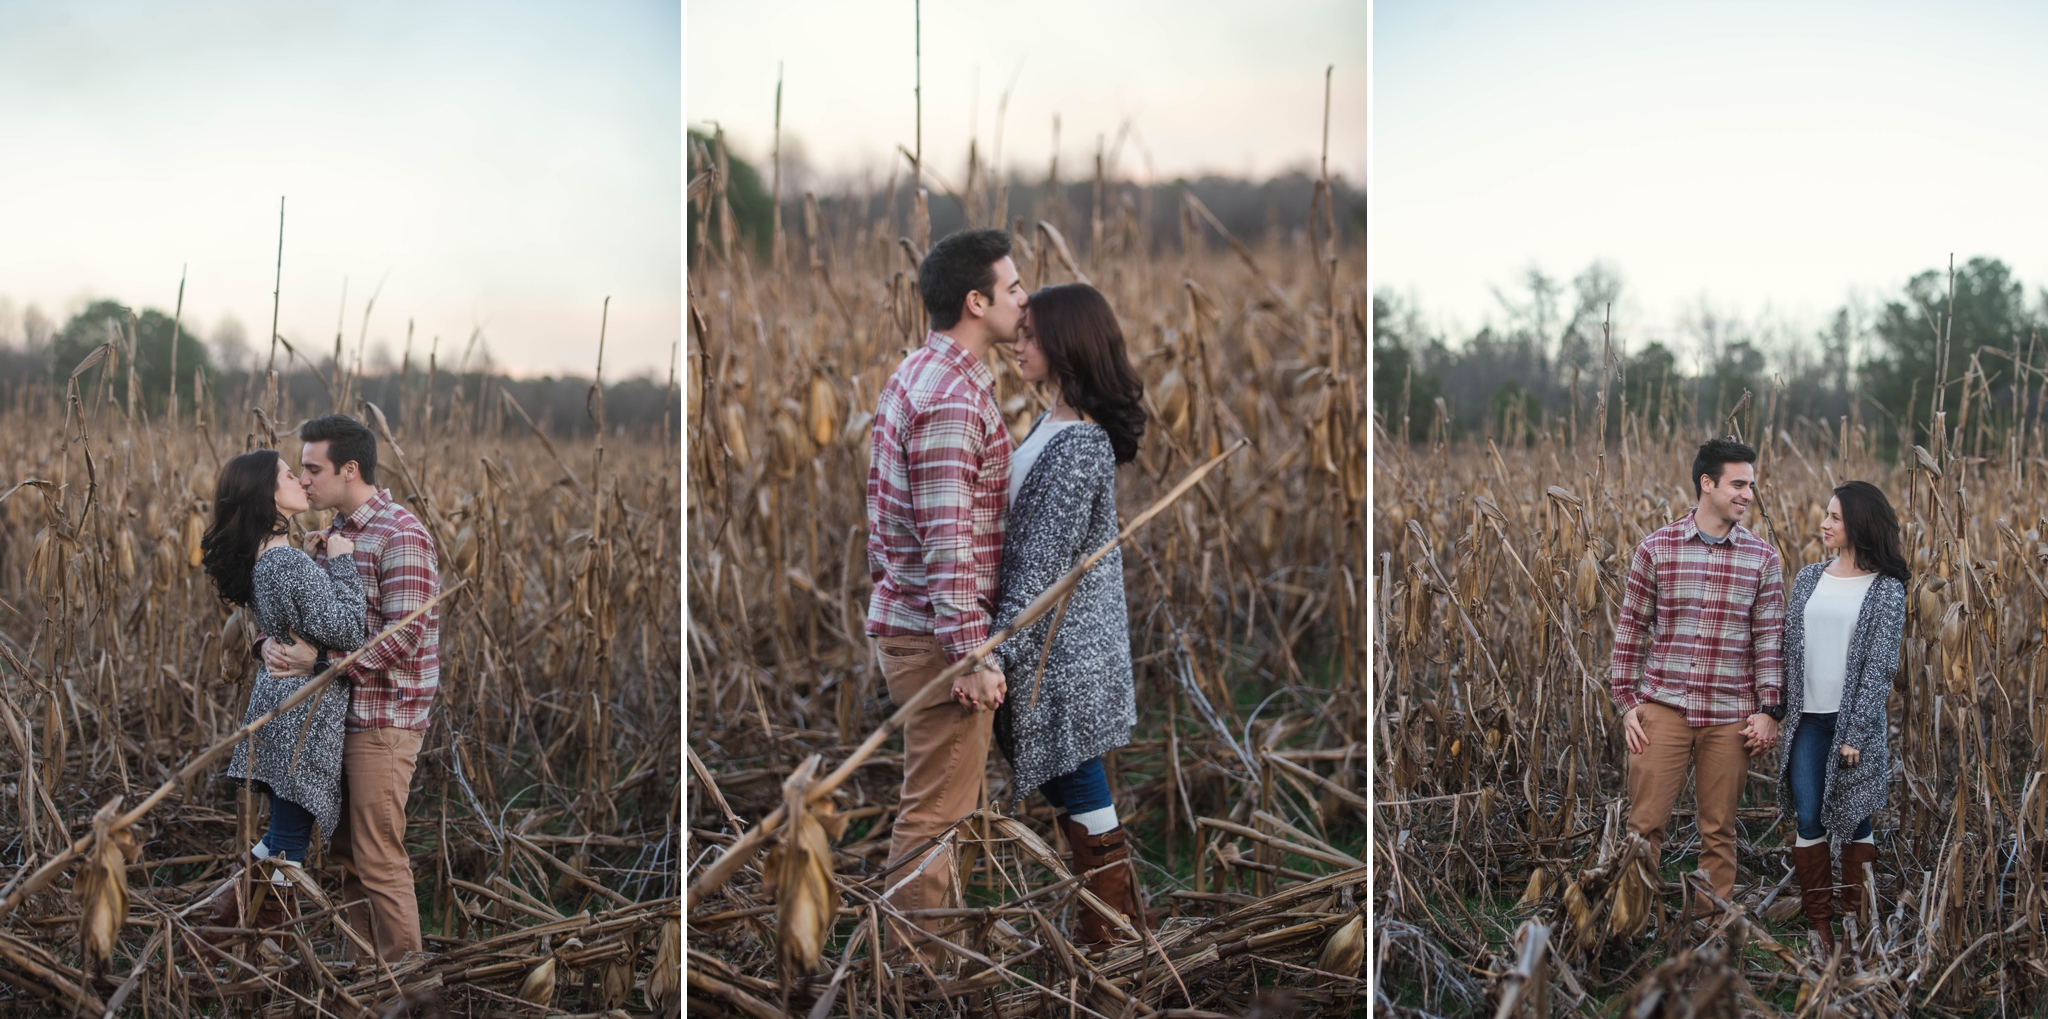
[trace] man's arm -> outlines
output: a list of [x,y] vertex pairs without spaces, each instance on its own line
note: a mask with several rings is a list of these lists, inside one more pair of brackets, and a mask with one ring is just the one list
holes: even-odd
[[[430,538],[417,529],[402,529],[393,533],[385,543],[379,557],[379,596],[377,610],[385,624],[403,617],[421,606],[439,590],[435,552]],[[422,615],[365,651],[350,667],[351,678],[367,679],[415,655],[425,639],[427,617]]]
[[1638,544],[1625,580],[1622,603],[1617,615],[1610,666],[1610,695],[1617,709],[1624,713],[1637,707],[1641,700],[1636,691],[1637,682],[1643,671],[1645,655],[1655,617],[1657,594],[1657,580],[1654,561],[1649,542]]
[[914,525],[922,552],[928,596],[934,616],[934,635],[950,661],[959,661],[987,638],[989,621],[980,600],[974,569],[974,485],[978,478],[982,438],[980,413],[964,401],[944,401],[913,415],[903,437]]
[[1760,705],[1768,707],[1781,705],[1783,682],[1782,643],[1785,610],[1783,566],[1774,548],[1769,554],[1751,611],[1750,627],[1756,692]]

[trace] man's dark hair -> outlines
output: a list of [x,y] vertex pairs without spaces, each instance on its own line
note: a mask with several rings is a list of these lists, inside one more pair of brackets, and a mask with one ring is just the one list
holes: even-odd
[[1757,453],[1754,448],[1733,438],[1723,437],[1708,440],[1699,447],[1692,465],[1691,477],[1694,485],[1696,500],[1704,493],[1699,479],[1703,475],[1710,476],[1718,483],[1722,477],[1725,465],[1731,463],[1743,463],[1754,464],[1757,460]]
[[305,421],[298,431],[299,438],[306,443],[324,441],[328,443],[328,458],[336,472],[350,462],[356,462],[365,484],[376,485],[377,446],[375,436],[363,423],[348,415],[331,414]]
[[996,280],[995,263],[1011,254],[1011,242],[1007,231],[995,229],[972,229],[949,234],[934,245],[919,265],[918,280],[922,301],[929,314],[933,331],[950,329],[959,323],[967,295],[972,291],[980,291],[994,301]]

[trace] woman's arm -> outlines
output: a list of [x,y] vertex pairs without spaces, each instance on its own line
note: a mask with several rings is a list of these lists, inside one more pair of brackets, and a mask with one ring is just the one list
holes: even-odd
[[352,555],[330,557],[324,571],[302,554],[291,557],[293,574],[288,582],[293,594],[294,632],[331,651],[349,652],[359,648],[367,637],[366,600],[360,577]]
[[[1867,656],[1857,684],[1854,704],[1844,706],[1850,710],[1850,717],[1860,723],[1868,713],[1873,721],[1879,721],[1876,739],[1883,740],[1882,709],[1899,666],[1905,616],[1905,603],[1902,583],[1887,577],[1880,580],[1889,582],[1871,592],[1874,597],[1883,592],[1874,612]],[[1845,763],[1855,765],[1859,748],[1846,736],[1841,747]],[[1876,705],[1867,710],[1865,705]]]

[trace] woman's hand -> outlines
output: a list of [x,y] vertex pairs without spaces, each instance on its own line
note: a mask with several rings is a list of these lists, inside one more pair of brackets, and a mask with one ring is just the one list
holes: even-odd
[[1860,762],[1860,750],[1844,743],[1840,748],[1842,759],[1842,765],[1846,767],[1854,767]]
[[310,555],[319,555],[324,549],[327,542],[327,535],[320,531],[307,531],[302,537],[303,549]]
[[350,538],[337,533],[326,537],[325,541],[326,553],[329,557],[333,558],[352,555],[354,550],[354,543]]

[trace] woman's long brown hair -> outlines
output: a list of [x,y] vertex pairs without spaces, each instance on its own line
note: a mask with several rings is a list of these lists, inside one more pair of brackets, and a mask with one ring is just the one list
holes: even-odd
[[1034,336],[1047,361],[1050,377],[1058,382],[1065,402],[1094,420],[1108,432],[1117,465],[1133,461],[1148,418],[1142,406],[1143,382],[1129,360],[1121,328],[1105,296],[1086,283],[1065,283],[1044,288],[1031,295],[1028,304]]

